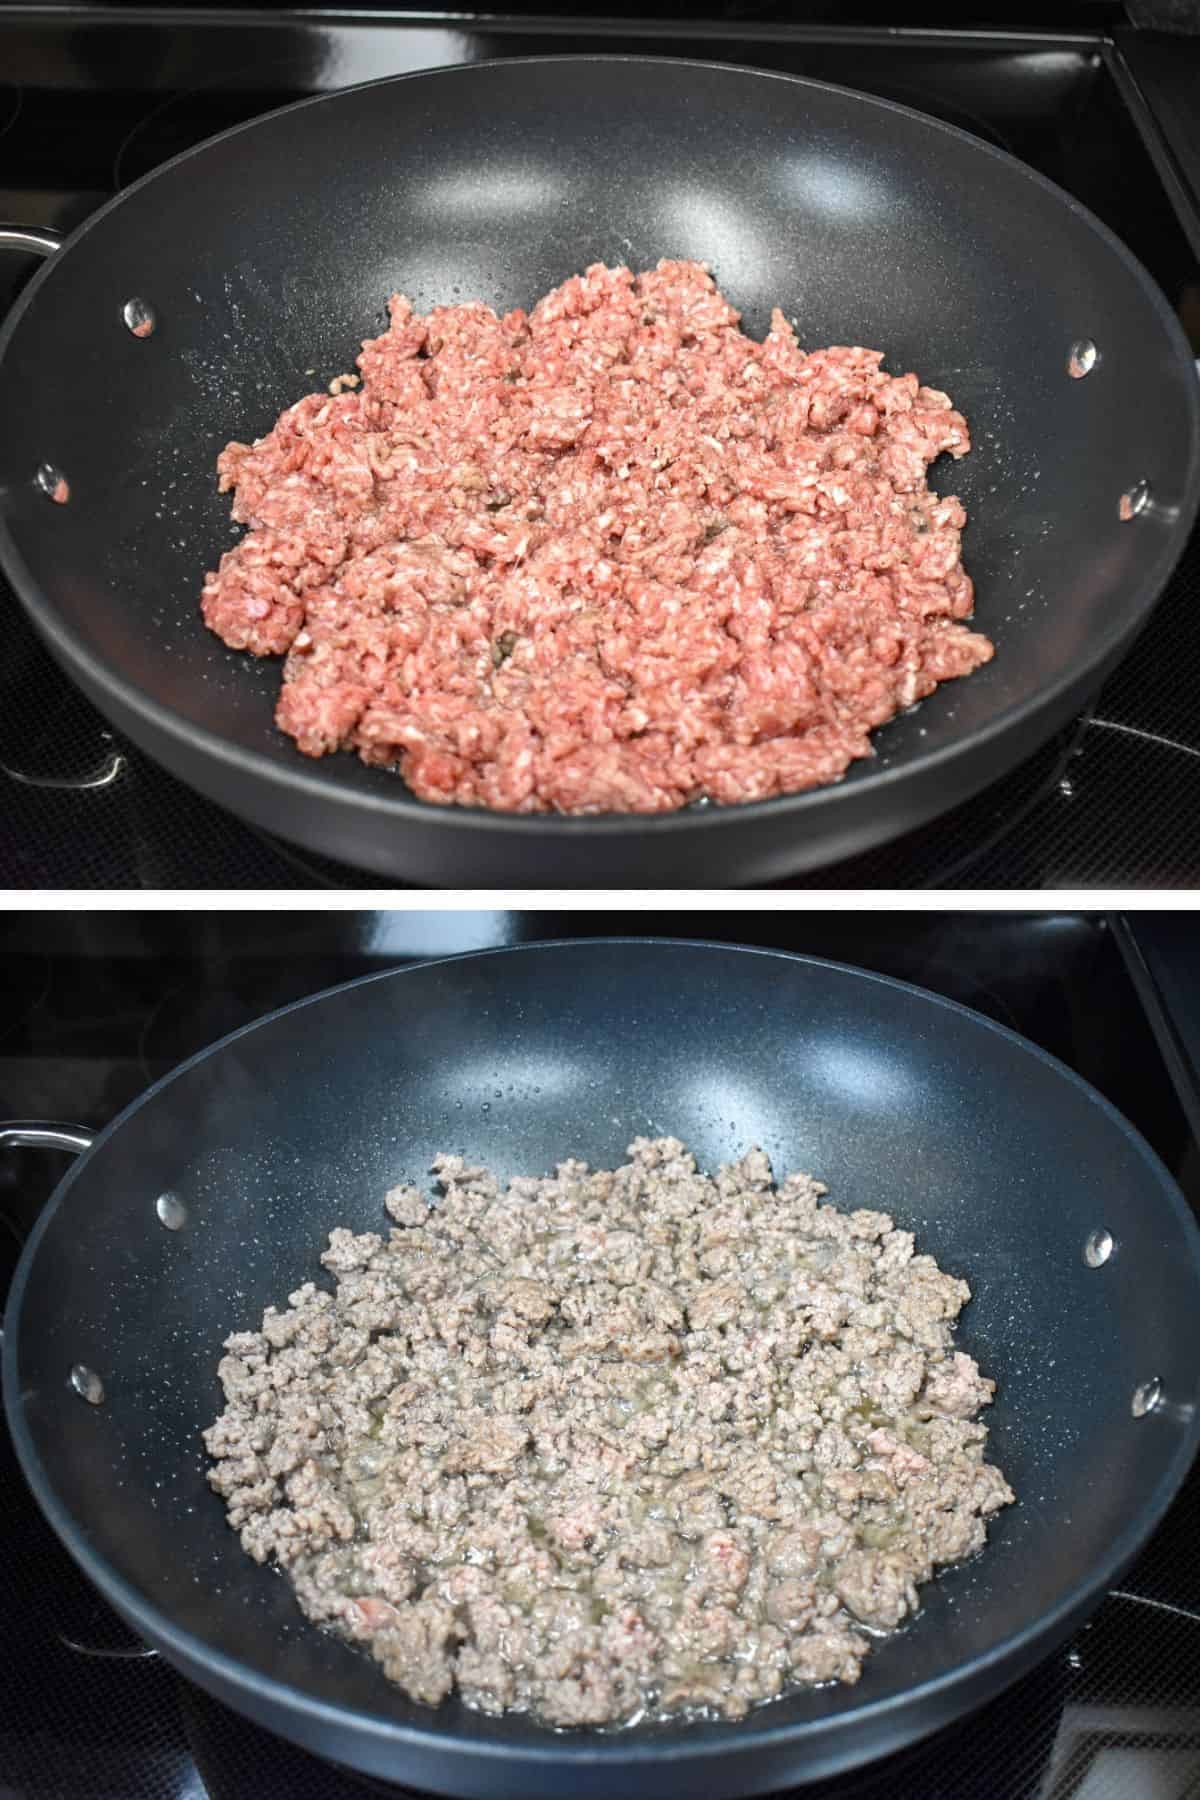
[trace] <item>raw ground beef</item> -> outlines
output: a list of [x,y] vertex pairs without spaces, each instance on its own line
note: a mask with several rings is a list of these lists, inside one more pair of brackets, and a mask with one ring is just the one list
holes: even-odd
[[228,1404],[204,1440],[216,1464],[209,1477],[251,1557],[283,1566],[307,1615],[363,1645],[413,1698],[433,1706],[456,1687],[466,1704],[489,1712],[526,1711],[555,1726],[606,1725],[683,1713],[736,1717],[793,1685],[856,1680],[874,1635],[896,1629],[917,1606],[917,1585],[984,1546],[986,1517],[1014,1498],[1000,1471],[983,1460],[986,1427],[975,1419],[995,1387],[953,1343],[953,1325],[970,1289],[938,1268],[885,1213],[819,1205],[824,1186],[798,1173],[776,1185],[760,1150],[707,1178],[678,1139],[635,1140],[626,1165],[610,1173],[567,1160],[551,1178],[498,1181],[455,1155],[437,1159],[438,1202],[407,1186],[389,1192],[390,1233],[333,1231],[322,1260],[337,1279],[334,1293],[308,1282],[254,1331],[234,1332],[218,1369]]
[[424,318],[395,295],[388,332],[365,344],[354,375],[298,402],[254,446],[231,442],[217,461],[221,488],[234,490],[233,517],[251,528],[205,581],[203,617],[229,646],[286,657],[276,722],[311,757],[350,748],[371,764],[395,765],[420,799],[528,812],[664,811],[701,799],[738,803],[829,782],[870,751],[869,730],[992,656],[991,642],[966,628],[974,593],[959,556],[963,506],[928,489],[926,467],[944,450],[959,458],[970,448],[966,423],[945,394],[881,371],[881,352],[846,347],[804,352],[778,309],[764,344],[748,339],[703,264],[665,261],[646,274],[596,264],[524,310],[499,317],[481,302],[435,308]]

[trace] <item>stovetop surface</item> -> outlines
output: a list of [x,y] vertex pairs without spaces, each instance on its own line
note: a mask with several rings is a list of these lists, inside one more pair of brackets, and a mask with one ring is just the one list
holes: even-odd
[[[493,56],[623,48],[757,64],[853,85],[929,111],[1009,149],[1076,194],[1120,234],[1152,270],[1200,351],[1200,252],[1200,230],[1175,158],[1158,143],[1124,53],[1096,32],[841,31],[834,22],[793,28],[777,20],[790,9],[724,0],[707,24],[671,19],[607,22],[540,11],[536,18],[387,19],[378,15],[135,12],[83,7],[0,15],[0,217],[69,230],[128,182],[212,133],[279,104],[373,76]],[[1193,538],[1150,626],[1088,711],[1005,780],[934,824],[870,854],[797,880],[795,886],[894,887],[1190,886],[1200,880],[1200,535]],[[12,887],[379,887],[383,882],[286,845],[190,792],[109,729],[48,657],[7,585],[0,579],[0,866]],[[13,296],[30,272],[24,257],[0,261],[0,304]],[[729,871],[713,868],[713,885],[725,885]],[[1074,7],[1076,20],[1105,9]]]
[[[830,956],[921,983],[1021,1031],[1091,1080],[1142,1130],[1200,1211],[1200,1151],[1158,1045],[1171,1034],[1155,998],[1164,989],[1200,997],[1200,958],[1194,932],[1157,932],[1147,946],[1127,944],[1128,925],[1085,915],[638,915],[614,921],[599,913],[387,913],[346,914],[11,914],[0,929],[0,1108],[10,1116],[61,1118],[98,1128],[177,1061],[266,1011],[330,984],[422,957],[551,937],[621,930],[747,941]],[[0,1523],[6,1574],[0,1585],[0,1795],[19,1800],[340,1800],[385,1791],[268,1736],[191,1686],[134,1642],[61,1550],[23,1486],[6,1432],[0,1434]],[[1200,1786],[1200,1477],[1196,1472],[1131,1572],[1074,1640],[985,1710],[882,1765],[802,1791],[828,1800],[1036,1800],[1194,1800]],[[26,1234],[66,1161],[23,1151],[0,1156],[0,1301]],[[1141,992],[1126,969],[1142,969]]]

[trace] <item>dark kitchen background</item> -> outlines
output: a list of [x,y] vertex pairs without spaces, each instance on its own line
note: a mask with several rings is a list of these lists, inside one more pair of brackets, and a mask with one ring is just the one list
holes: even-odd
[[[1145,1134],[1200,1212],[1200,941],[1193,916],[1150,913],[1121,918],[1061,911],[1039,914],[633,913],[616,920],[600,912],[64,913],[43,910],[0,918],[0,1114],[101,1127],[175,1063],[263,1013],[332,984],[424,958],[558,937],[625,931],[742,941],[831,957],[922,984],[1020,1031],[1094,1083]],[[6,1434],[0,1432],[0,1531],[6,1570],[0,1586],[0,1795],[6,1800],[346,1800],[395,1791],[344,1773],[271,1737],[205,1696],[132,1638],[61,1550],[24,1487]],[[1200,1476],[1195,1473],[1137,1563],[1077,1637],[985,1710],[884,1764],[803,1790],[815,1800],[1193,1800],[1200,1791]],[[0,1153],[0,1302],[32,1223],[67,1164],[61,1156],[25,1150]]]
[[[1129,244],[1154,275],[1200,350],[1200,0],[1060,0],[966,0],[961,4],[773,4],[760,0],[660,0],[624,19],[602,3],[563,8],[533,0],[519,11],[358,8],[75,6],[0,8],[0,218],[68,231],[135,178],[216,131],[295,99],[390,73],[490,57],[621,48],[758,65],[829,79],[915,106],[1006,148],[1076,194]],[[804,878],[796,885],[874,888],[1190,887],[1200,882],[1200,536],[1193,539],[1146,633],[1085,712],[997,786],[930,826],[868,855]],[[250,827],[182,787],[110,730],[52,663],[6,584],[0,584],[0,880],[15,888],[359,888],[381,884]],[[0,261],[0,305],[14,296],[31,272],[27,257],[9,252]]]

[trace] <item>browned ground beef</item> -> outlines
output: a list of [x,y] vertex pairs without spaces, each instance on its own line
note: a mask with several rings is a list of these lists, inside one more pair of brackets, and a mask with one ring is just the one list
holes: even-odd
[[529,812],[664,811],[698,799],[749,801],[830,781],[871,751],[869,732],[949,678],[968,674],[992,655],[991,642],[966,628],[974,593],[959,556],[963,506],[928,489],[926,467],[943,451],[959,458],[970,448],[966,424],[944,393],[881,371],[882,353],[850,346],[804,352],[778,309],[765,342],[751,341],[702,264],[664,261],[645,274],[595,265],[524,310],[499,317],[481,302],[435,308],[424,318],[393,296],[389,331],[365,344],[354,375],[299,401],[255,444],[230,443],[218,461],[221,489],[234,489],[233,517],[251,528],[205,582],[203,617],[229,646],[286,657],[276,722],[311,757],[347,747],[370,763],[396,765],[419,798]]
[[917,1584],[984,1546],[985,1517],[1014,1498],[999,1469],[982,1460],[986,1429],[975,1417],[995,1388],[953,1344],[953,1323],[969,1295],[883,1213],[819,1205],[823,1184],[796,1173],[777,1186],[760,1150],[707,1178],[678,1139],[635,1140],[628,1163],[612,1173],[567,1160],[550,1179],[497,1180],[453,1155],[437,1159],[438,1203],[405,1186],[385,1197],[396,1228],[385,1235],[334,1230],[322,1259],[338,1280],[334,1294],[307,1283],[256,1332],[234,1332],[219,1371],[229,1405],[204,1439],[217,1464],[209,1477],[251,1557],[283,1565],[307,1614],[365,1646],[415,1699],[435,1705],[455,1687],[471,1707],[528,1711],[555,1725],[599,1725],[702,1710],[734,1718],[792,1685],[857,1679],[873,1633],[892,1631],[917,1607]]

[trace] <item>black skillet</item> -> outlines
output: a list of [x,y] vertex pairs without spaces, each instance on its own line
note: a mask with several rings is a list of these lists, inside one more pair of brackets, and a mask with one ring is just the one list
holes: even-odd
[[[782,1787],[876,1758],[972,1709],[1051,1651],[1103,1597],[1169,1506],[1200,1436],[1200,1235],[1183,1198],[1150,1149],[1096,1092],[1029,1043],[968,1010],[905,984],[813,959],[701,943],[597,939],[468,956],[360,981],[282,1010],[193,1058],[128,1109],[77,1162],[39,1220],[14,1280],[4,1348],[4,1393],[18,1453],[40,1505],[82,1568],[132,1626],[197,1683],[269,1728],[329,1758],[409,1787],[507,1800],[740,1795]],[[382,1192],[401,1177],[422,1181],[436,1152],[455,1149],[503,1174],[546,1171],[570,1153],[610,1167],[636,1133],[680,1134],[709,1168],[761,1143],[777,1168],[818,1172],[839,1204],[885,1208],[973,1292],[960,1337],[998,1382],[989,1447],[1019,1497],[993,1524],[986,1552],[927,1587],[917,1621],[868,1657],[860,1685],[794,1694],[737,1722],[663,1726],[604,1736],[410,1703],[369,1660],[304,1621],[284,1580],[246,1558],[205,1481],[200,1431],[222,1406],[215,1372],[222,1338],[322,1271],[316,1257],[331,1226],[383,1227]]]
[[[89,220],[29,285],[0,338],[0,560],[38,628],[71,675],[122,730],[184,780],[257,824],[361,869],[436,885],[614,885],[759,882],[845,857],[920,824],[998,778],[1081,706],[1144,623],[1185,543],[1200,494],[1200,408],[1190,350],[1165,300],[1140,265],[1094,216],[1026,166],[967,134],[893,104],[808,80],[730,67],[646,58],[562,57],[464,66],[398,78],[302,103],[211,140],[146,177]],[[973,425],[973,455],[933,478],[961,495],[971,515],[965,558],[978,586],[978,621],[999,646],[994,663],[883,730],[877,758],[831,789],[770,802],[660,816],[517,817],[416,803],[396,776],[342,756],[311,764],[271,724],[279,670],[226,650],[201,625],[201,577],[231,541],[227,502],[215,494],[214,458],[227,439],[264,433],[283,406],[345,368],[396,287],[421,306],[480,296],[502,309],[526,303],[597,257],[645,268],[664,255],[706,259],[755,334],[776,302],[798,319],[802,343],[865,342],[953,395]],[[131,300],[152,306],[157,328],[135,337],[125,318]]]

